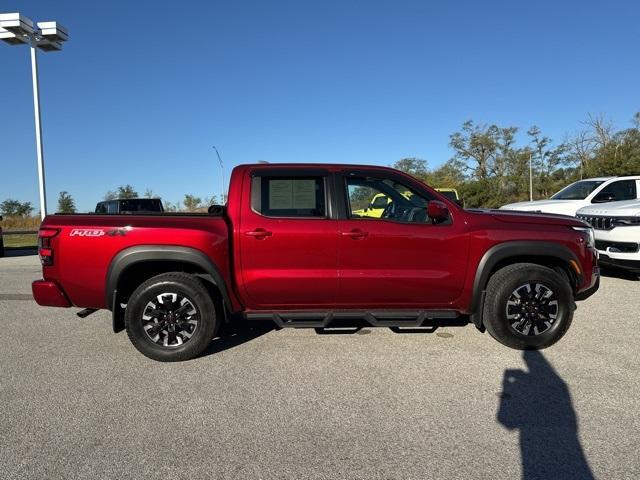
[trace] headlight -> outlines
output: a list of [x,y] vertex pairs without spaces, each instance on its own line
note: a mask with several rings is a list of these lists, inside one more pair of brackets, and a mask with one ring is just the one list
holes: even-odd
[[595,237],[593,228],[589,227],[572,227],[575,231],[584,232],[587,236],[587,246],[590,247],[595,248]]

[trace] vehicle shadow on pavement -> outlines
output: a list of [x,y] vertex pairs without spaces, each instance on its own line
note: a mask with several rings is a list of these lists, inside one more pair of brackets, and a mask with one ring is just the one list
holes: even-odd
[[523,480],[546,479],[575,479],[586,480],[594,478],[579,441],[577,419],[567,385],[555,371],[540,351],[527,350],[523,352],[523,357],[529,371],[508,369],[504,373],[500,404],[497,416],[497,421],[510,430],[519,429]]
[[636,281],[640,281],[640,274],[627,270],[619,268],[611,267],[601,267],[601,276],[616,278],[625,280]]
[[255,339],[275,329],[275,325],[270,322],[262,321],[251,322],[243,319],[243,321],[237,321],[222,325],[217,337],[211,341],[209,345],[198,357],[200,358],[227,350],[238,346]]
[[38,251],[36,247],[30,248],[32,247],[26,248],[19,248],[5,247],[5,257],[15,257],[30,256],[37,255]]

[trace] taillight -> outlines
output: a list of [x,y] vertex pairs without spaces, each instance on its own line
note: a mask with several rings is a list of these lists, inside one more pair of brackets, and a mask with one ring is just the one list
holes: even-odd
[[51,245],[51,240],[59,233],[59,229],[44,228],[40,228],[38,236],[38,251],[41,263],[44,266],[49,266],[53,265],[53,249]]

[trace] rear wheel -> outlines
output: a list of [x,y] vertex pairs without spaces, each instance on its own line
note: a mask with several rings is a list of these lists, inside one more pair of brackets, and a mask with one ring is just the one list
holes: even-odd
[[155,360],[166,362],[188,360],[200,354],[209,344],[216,332],[218,325],[213,302],[207,290],[196,277],[182,273],[166,273],[154,277],[141,284],[133,293],[128,301],[125,316],[127,334],[135,348],[146,356]]
[[554,344],[564,336],[572,321],[574,306],[572,289],[567,279],[551,269],[537,264],[519,263],[502,268],[491,277],[487,286],[483,320],[484,324],[491,336],[503,344],[516,349],[542,349]]

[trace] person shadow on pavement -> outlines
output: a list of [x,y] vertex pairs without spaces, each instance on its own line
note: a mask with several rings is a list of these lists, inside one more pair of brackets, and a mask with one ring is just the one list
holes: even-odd
[[573,407],[568,387],[540,351],[528,350],[522,354],[529,371],[508,369],[504,373],[500,405],[497,415],[497,421],[509,430],[519,429],[523,480],[579,479],[584,480],[595,479],[586,459],[578,437],[577,417]]

